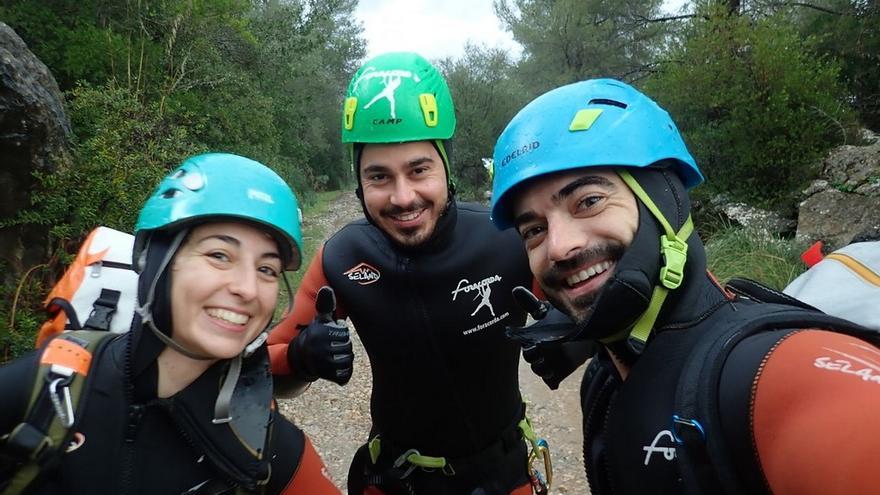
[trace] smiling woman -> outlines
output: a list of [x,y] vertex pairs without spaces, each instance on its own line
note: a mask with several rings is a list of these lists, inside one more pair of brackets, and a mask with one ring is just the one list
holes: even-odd
[[[61,458],[61,449],[49,449],[61,459],[37,478],[40,493],[56,493],[63,489],[77,493],[173,493],[196,492],[225,493],[239,488],[270,493],[339,493],[323,473],[323,464],[304,434],[275,411],[265,343],[284,270],[299,268],[301,240],[297,201],[290,187],[268,167],[243,157],[227,154],[207,154],[190,158],[165,178],[147,200],[138,219],[133,256],[138,273],[138,315],[129,331],[95,348],[90,364],[78,372],[87,377],[83,406],[67,416],[76,442]],[[51,353],[25,357],[0,369],[0,386],[10,393],[0,400],[0,434],[32,426],[33,414],[23,418],[34,368],[46,365]],[[29,468],[27,458],[7,463],[4,450],[0,488]],[[80,355],[76,334],[64,334],[48,344],[51,351],[61,342]],[[53,382],[56,390],[67,387],[66,382]],[[58,410],[47,404],[49,415]]]

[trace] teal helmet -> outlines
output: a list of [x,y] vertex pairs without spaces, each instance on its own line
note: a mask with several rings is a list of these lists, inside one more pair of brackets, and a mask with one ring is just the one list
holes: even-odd
[[595,79],[567,85],[550,91],[536,98],[516,114],[497,140],[494,153],[494,172],[491,211],[492,221],[501,229],[511,226],[510,207],[511,192],[520,184],[538,176],[583,167],[646,167],[661,161],[673,163],[677,174],[688,189],[703,182],[703,176],[685,145],[674,123],[666,111],[645,95],[625,83],[611,79]]
[[142,267],[138,261],[152,232],[187,226],[192,223],[216,219],[246,220],[267,227],[279,243],[286,270],[296,270],[301,264],[302,242],[298,202],[294,193],[285,181],[267,166],[253,160],[233,154],[210,153],[191,157],[164,178],[143,206],[136,224],[134,253],[135,267]]

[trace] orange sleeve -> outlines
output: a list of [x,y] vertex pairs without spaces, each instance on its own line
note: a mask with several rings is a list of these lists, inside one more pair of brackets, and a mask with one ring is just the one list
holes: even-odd
[[302,457],[295,473],[280,495],[288,495],[311,494],[317,495],[334,494],[341,494],[340,490],[334,485],[326,468],[322,460],[312,445],[307,436]]
[[324,246],[322,245],[313,258],[300,284],[294,297],[293,309],[271,331],[267,341],[271,364],[272,373],[278,375],[290,375],[290,369],[287,359],[287,350],[289,342],[298,335],[300,326],[308,325],[316,316],[315,303],[318,290],[323,286],[328,285],[323,269],[323,252]]
[[876,493],[880,484],[880,471],[876,467],[876,461],[880,456],[880,421],[876,420],[880,407],[880,349],[857,338],[830,332],[811,329],[796,333],[786,338],[770,353],[756,379],[752,415],[754,439],[759,460],[770,488],[775,495],[844,495]]

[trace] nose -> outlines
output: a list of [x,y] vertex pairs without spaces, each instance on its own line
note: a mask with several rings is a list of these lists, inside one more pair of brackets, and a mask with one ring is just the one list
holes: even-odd
[[391,195],[390,202],[394,205],[403,208],[407,208],[415,202],[416,194],[409,181],[404,178],[398,178],[394,184],[394,188]]
[[238,296],[243,300],[248,301],[253,299],[257,296],[258,290],[258,274],[256,270],[252,269],[248,269],[242,266],[234,270],[230,270],[228,285],[229,291],[233,294]]
[[587,246],[588,236],[580,229],[578,229],[576,223],[568,219],[556,217],[550,217],[547,222],[547,231],[546,235],[547,249],[547,255],[550,261],[556,262],[565,260],[575,255],[580,251]]

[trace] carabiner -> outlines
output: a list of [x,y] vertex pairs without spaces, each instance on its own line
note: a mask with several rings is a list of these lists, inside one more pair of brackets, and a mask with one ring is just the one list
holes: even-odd
[[60,377],[52,380],[49,384],[49,394],[57,415],[65,428],[69,428],[73,425],[75,420],[71,397],[68,384],[66,383],[62,385],[64,400],[63,406],[57,389],[61,382],[69,381],[68,377]]
[[[528,460],[529,469],[532,480],[532,484],[536,494],[548,493],[552,486],[553,474],[552,462],[548,443],[543,439],[538,439],[529,455]],[[533,466],[534,461],[538,459],[539,455],[544,465],[544,476],[542,476],[539,470]]]

